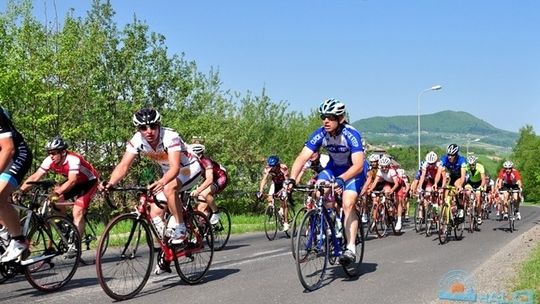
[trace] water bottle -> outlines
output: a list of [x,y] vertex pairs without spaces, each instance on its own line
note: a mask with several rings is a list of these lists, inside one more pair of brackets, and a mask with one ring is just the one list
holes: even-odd
[[336,230],[336,236],[337,238],[341,238],[342,236],[342,221],[341,216],[337,215],[335,220],[336,226],[335,224]]
[[162,239],[163,237],[164,232],[165,224],[160,216],[157,216],[152,218],[152,222],[157,233],[159,238]]
[[9,234],[6,227],[4,226],[3,225],[0,229],[0,241],[4,244],[2,245],[8,246],[9,242]]

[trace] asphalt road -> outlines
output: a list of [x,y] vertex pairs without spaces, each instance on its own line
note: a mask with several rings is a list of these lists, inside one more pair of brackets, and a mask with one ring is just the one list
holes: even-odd
[[[291,303],[352,303],[360,301],[364,303],[428,303],[436,300],[440,281],[448,271],[460,269],[472,273],[474,269],[514,238],[536,225],[540,224],[540,207],[521,207],[523,221],[516,222],[517,231],[510,233],[506,228],[508,223],[488,220],[481,226],[482,231],[471,234],[464,232],[464,238],[460,241],[451,240],[446,245],[440,245],[435,235],[429,238],[415,233],[412,224],[404,226],[404,233],[399,236],[390,236],[383,239],[371,239],[367,241],[361,276],[351,280],[346,277],[339,265],[329,267],[327,276],[322,287],[314,292],[305,292],[298,279],[294,262],[290,250],[290,240],[282,233],[278,233],[278,239],[270,242],[265,238],[264,233],[257,233],[232,236],[229,245],[226,249],[215,254],[213,264],[203,283],[192,286],[182,283],[176,273],[157,276],[153,275],[139,295],[126,303]],[[81,266],[70,283],[58,292],[46,294],[33,290],[22,274],[0,285],[0,303],[109,303],[113,302],[101,289],[97,281],[94,266]]]

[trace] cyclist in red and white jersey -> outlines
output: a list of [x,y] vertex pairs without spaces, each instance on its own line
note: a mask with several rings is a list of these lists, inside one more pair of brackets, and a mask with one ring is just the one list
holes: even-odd
[[198,198],[199,203],[198,208],[200,211],[204,211],[208,205],[213,211],[210,220],[210,224],[214,225],[218,223],[220,216],[219,211],[215,202],[215,195],[223,191],[228,183],[228,176],[225,168],[204,154],[205,150],[205,146],[201,144],[192,144],[188,147],[198,156],[203,172],[203,177],[204,181],[193,190],[190,194],[192,196]]
[[[514,168],[513,162],[509,161],[505,161],[503,164],[503,167],[499,172],[496,184],[497,191],[517,190],[521,191],[522,187],[522,183],[521,176],[520,172]],[[517,203],[517,206],[515,206],[515,213],[516,219],[521,220],[521,216],[519,210],[520,197],[518,193],[514,193],[514,198]],[[508,200],[509,196],[508,192],[505,192],[503,198],[504,209],[503,218],[506,219],[508,218],[507,210],[508,206]]]
[[[177,132],[161,126],[161,116],[155,109],[143,108],[134,114],[132,119],[133,123],[137,128],[137,132],[128,142],[122,159],[112,172],[108,182],[100,185],[100,189],[106,190],[120,182],[127,174],[137,155],[141,154],[156,162],[161,166],[163,174],[159,179],[148,186],[158,197],[165,197],[169,210],[177,222],[172,232],[170,240],[171,244],[180,244],[186,238],[186,228],[182,216],[183,209],[181,200],[179,196],[179,192],[188,190],[199,181],[201,173],[201,168],[197,157],[188,150],[186,145]],[[164,211],[152,205],[151,216],[155,219],[163,216]]]
[[289,176],[288,167],[284,164],[280,163],[279,157],[274,155],[273,155],[268,158],[266,167],[263,172],[263,176],[260,183],[259,187],[259,191],[257,193],[257,197],[260,199],[263,195],[263,191],[269,177],[271,177],[274,187],[274,192],[268,195],[273,195],[278,197],[283,211],[284,224],[283,225],[283,231],[287,231],[290,227],[287,221],[288,217],[288,203],[287,205],[288,196],[287,192],[283,188],[283,183]]
[[[49,172],[53,172],[67,178],[63,183],[55,187],[50,197],[52,202],[68,200],[76,198],[72,211],[73,217],[73,221],[77,228],[80,235],[83,235],[85,226],[84,213],[88,208],[92,198],[97,189],[99,175],[92,165],[80,155],[74,152],[67,150],[68,146],[61,136],[57,136],[46,143],[46,150],[48,155],[43,161],[40,166],[23,184],[19,190],[24,193],[30,189],[32,185],[26,183],[30,181],[38,181]],[[65,214],[66,210],[66,206],[57,205],[56,207],[61,213]]]
[[[405,193],[403,191],[404,186],[402,180],[398,175],[395,169],[391,167],[391,159],[386,156],[382,156],[379,161],[379,168],[375,180],[368,189],[368,193],[370,193],[374,190],[376,185],[380,182],[384,182],[383,190],[385,194],[389,195],[393,193],[396,195],[398,218],[395,228],[397,230],[401,230],[402,222],[401,216],[403,208],[401,202],[403,198]],[[374,210],[376,210],[375,206],[378,204],[378,197],[374,197]]]
[[[430,192],[437,191],[438,187],[442,186],[442,181],[439,182],[439,184],[435,184],[435,180],[437,175],[439,171],[438,155],[434,151],[430,151],[430,152],[426,154],[425,161],[422,165],[420,177],[417,186],[417,192],[425,191]],[[424,211],[427,207],[427,202],[425,199],[423,202],[424,206]],[[421,217],[424,215],[418,215]]]
[[410,182],[409,178],[406,174],[405,170],[401,168],[397,168],[396,171],[398,175],[402,182],[401,194],[399,196],[402,200],[401,204],[403,208],[403,212],[405,219],[406,222],[410,221],[409,220],[408,209],[409,211],[409,198]]

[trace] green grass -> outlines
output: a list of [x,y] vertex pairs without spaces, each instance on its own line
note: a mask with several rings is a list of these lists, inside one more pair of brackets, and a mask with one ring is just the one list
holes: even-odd
[[528,260],[525,261],[521,266],[519,270],[517,278],[513,285],[513,290],[524,290],[528,289],[534,291],[534,295],[535,303],[540,303],[540,245],[537,245],[531,254]]
[[239,234],[249,232],[264,231],[263,216],[261,215],[231,215],[231,234]]

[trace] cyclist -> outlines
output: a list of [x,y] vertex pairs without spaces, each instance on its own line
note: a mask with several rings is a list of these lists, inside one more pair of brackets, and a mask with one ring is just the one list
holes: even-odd
[[[385,195],[389,196],[395,194],[397,206],[397,216],[398,214],[397,222],[395,227],[396,231],[401,230],[402,226],[402,216],[401,218],[403,208],[402,203],[404,196],[404,184],[397,172],[391,165],[391,159],[386,156],[382,156],[379,161],[379,168],[374,182],[373,182],[368,190],[368,193],[371,193],[375,188],[378,183],[382,182]],[[378,203],[378,199],[374,200],[374,209]]]
[[[370,186],[375,180],[378,169],[378,162],[380,158],[380,154],[371,154],[368,158],[369,164],[369,168],[366,174],[366,181],[362,188],[359,196],[365,196]],[[362,207],[362,222],[367,224],[368,218],[367,211],[368,207],[366,205],[368,201],[364,199]],[[381,191],[383,185],[381,182],[379,187],[375,186],[375,191]]]
[[[111,174],[109,181],[100,185],[101,190],[106,190],[118,183],[127,175],[128,171],[138,154],[143,154],[160,165],[163,173],[162,177],[147,187],[155,193],[166,198],[168,208],[176,221],[176,225],[172,232],[170,240],[171,244],[180,244],[186,237],[186,228],[182,216],[183,208],[178,193],[189,189],[197,183],[201,174],[201,168],[196,156],[190,152],[178,133],[171,129],[161,126],[161,116],[155,109],[143,108],[133,115],[132,120],[137,130],[133,137],[128,141],[124,155]],[[164,211],[152,205],[151,215],[154,219],[163,217]]]
[[223,191],[228,183],[228,176],[225,168],[204,154],[205,150],[205,146],[201,144],[191,144],[190,147],[193,152],[198,156],[200,164],[204,172],[203,177],[204,181],[193,190],[190,195],[197,198],[199,202],[198,209],[204,212],[204,211],[208,205],[212,210],[212,215],[210,219],[210,224],[214,225],[218,223],[220,216],[219,211],[215,202],[215,195]]
[[28,244],[25,238],[22,234],[18,212],[11,204],[10,196],[23,180],[25,174],[29,171],[32,161],[32,154],[23,137],[15,128],[7,111],[0,107],[0,173],[0,212],[0,220],[11,236],[11,239],[6,250],[0,257],[0,262],[8,262],[16,259],[28,248]]
[[[514,163],[508,160],[503,163],[503,168],[499,172],[496,187],[497,191],[520,190],[521,194],[522,184],[521,175],[519,171],[514,168]],[[515,207],[514,216],[515,214],[517,220],[521,220],[521,216],[519,210],[520,198],[518,193],[514,193],[514,201],[518,204]],[[503,215],[503,219],[508,219],[508,215],[507,212],[509,195],[506,191],[503,196],[504,211]]]
[[311,180],[307,183],[309,184],[313,184],[316,182],[318,174],[325,168],[328,163],[330,157],[326,154],[321,154],[320,152],[316,151],[303,167],[298,177],[299,182],[307,171],[310,170],[314,172],[314,175],[309,179]]
[[[459,146],[455,144],[449,144],[446,151],[447,155],[442,157],[438,169],[435,179],[436,186],[442,178],[442,185],[445,186],[448,184],[452,186],[456,187],[457,191],[460,192],[464,184],[466,173],[466,166],[467,162],[465,158],[459,154]],[[458,210],[458,218],[463,218],[464,214],[463,207],[464,209],[463,203],[458,200],[457,208]],[[448,181],[447,173],[451,179]]]
[[[486,191],[486,179],[485,170],[484,166],[480,163],[478,163],[478,158],[473,155],[467,156],[466,175],[467,177],[466,188],[470,188],[465,191],[465,194],[468,198],[472,189],[477,189],[475,196],[476,202],[476,214],[480,215],[482,210],[481,197],[481,191]],[[477,216],[477,220],[478,226],[482,224],[481,216]]]
[[[418,183],[417,192],[427,191],[428,192],[436,191],[441,184],[435,184],[435,178],[437,175],[439,166],[438,161],[438,155],[434,151],[430,151],[430,152],[426,154],[425,161],[421,167],[421,171]],[[425,199],[423,202],[424,206],[424,211],[427,207],[427,202]],[[421,218],[424,216],[420,213],[418,216]]]
[[[287,192],[283,191],[283,184],[285,180],[289,177],[288,167],[284,164],[280,163],[279,156],[273,155],[268,157],[267,161],[267,165],[263,172],[263,176],[261,180],[257,194],[257,198],[261,199],[263,195],[263,191],[269,176],[273,183],[273,191],[268,195],[276,197],[279,199],[284,220],[283,231],[288,231],[290,227],[287,221],[288,217],[288,203],[287,205],[288,196]],[[269,200],[271,199],[269,196]]]
[[[92,165],[79,154],[67,150],[68,146],[61,136],[57,136],[47,142],[45,148],[48,154],[39,167],[20,187],[20,191],[23,193],[29,190],[33,186],[26,183],[30,181],[38,181],[50,171],[68,178],[62,184],[55,187],[50,197],[52,202],[56,202],[76,198],[72,211],[73,217],[73,221],[82,237],[85,226],[84,215],[97,189],[99,175]],[[58,205],[54,207],[59,210],[63,215],[67,211],[65,206]]]
[[323,125],[312,133],[304,147],[295,160],[291,172],[291,177],[286,184],[294,185],[303,166],[320,147],[325,147],[330,157],[330,161],[326,167],[318,176],[318,182],[333,182],[337,188],[337,193],[342,195],[345,229],[348,242],[346,249],[339,258],[339,263],[346,265],[356,260],[356,236],[358,228],[358,220],[355,207],[358,194],[365,181],[368,164],[365,160],[364,150],[360,133],[352,126],[347,123],[345,104],[335,99],[327,99],[318,108]]
[[402,182],[402,187],[400,191],[403,192],[400,194],[402,200],[401,204],[403,208],[404,218],[407,223],[409,220],[408,209],[409,211],[409,197],[410,183],[409,178],[406,174],[405,170],[401,168],[400,168],[396,170],[396,171]]

